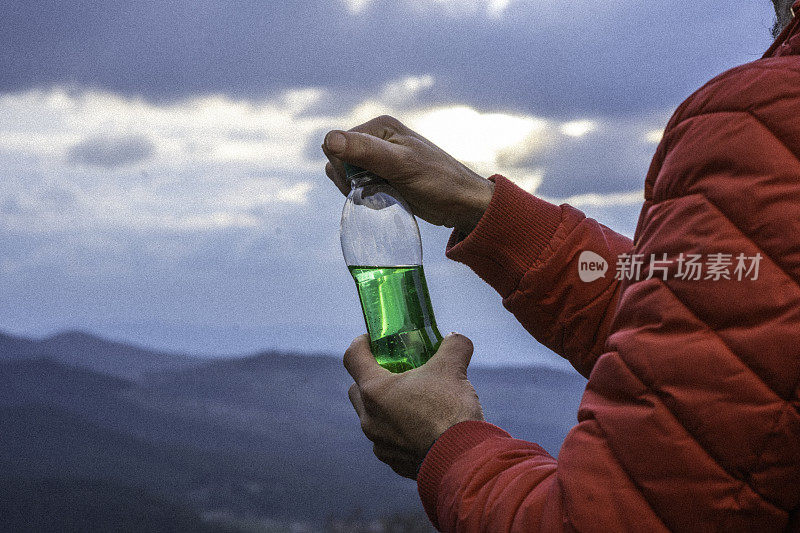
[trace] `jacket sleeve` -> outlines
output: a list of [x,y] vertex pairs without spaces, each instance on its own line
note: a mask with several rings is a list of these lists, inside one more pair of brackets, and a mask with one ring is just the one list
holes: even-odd
[[[496,175],[491,178],[495,183],[495,191],[486,212],[474,230],[466,236],[454,232],[448,244],[447,257],[466,264],[502,296],[504,305],[537,340],[566,359],[584,376],[588,376],[605,343],[619,296],[619,282],[614,278],[618,255],[630,253],[632,240],[611,230],[568,205],[556,206],[525,192],[503,176]],[[604,259],[607,267],[604,277],[588,282],[581,281],[577,273],[582,252],[592,252]]]
[[[605,351],[595,362],[578,414],[578,423],[568,434],[556,460],[535,444],[514,439],[502,430],[485,422],[465,422],[451,427],[434,443],[419,472],[418,485],[424,506],[436,526],[447,532],[612,531],[780,531],[797,524],[800,507],[800,302],[800,158],[800,124],[790,113],[800,101],[800,70],[767,69],[789,61],[744,67],[723,77],[681,108],[668,126],[649,173],[633,253],[656,258],[669,268],[657,274],[651,262],[638,279],[625,281]],[[687,259],[696,254],[704,267],[697,275],[687,268]],[[741,257],[747,270],[737,268]]]

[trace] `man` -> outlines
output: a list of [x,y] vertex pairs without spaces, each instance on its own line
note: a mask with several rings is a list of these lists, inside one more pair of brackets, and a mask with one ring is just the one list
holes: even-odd
[[[486,181],[393,118],[381,117],[347,132],[329,132],[323,148],[330,161],[325,171],[343,192],[347,192],[341,161],[363,166],[390,180],[420,217],[432,223],[455,228],[446,255],[467,264],[502,295],[504,304],[537,339],[564,357],[589,380],[578,414],[578,424],[566,437],[557,461],[535,444],[518,440],[483,420],[480,404],[466,374],[473,347],[467,338],[450,334],[427,365],[403,374],[392,374],[375,364],[366,337],[357,338],[345,354],[345,365],[355,381],[349,395],[377,457],[402,475],[416,479],[424,507],[435,526],[444,531],[800,531],[800,117],[800,20],[793,20],[788,1],[776,0],[779,27],[786,26],[763,59],[718,76],[680,106],[668,125],[645,182],[645,199],[633,243],[567,205],[555,206],[524,192],[499,174]],[[584,251],[622,273],[584,282],[578,276]]]

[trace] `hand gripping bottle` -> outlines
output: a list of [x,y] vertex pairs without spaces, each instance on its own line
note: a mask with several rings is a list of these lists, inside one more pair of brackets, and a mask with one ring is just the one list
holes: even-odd
[[356,284],[370,340],[371,349],[379,364],[392,372],[399,373],[421,366],[437,351],[442,339],[436,325],[422,264],[422,247],[418,225],[407,204],[387,182],[369,171],[345,163],[345,169],[352,186],[342,213],[340,232],[343,255]]

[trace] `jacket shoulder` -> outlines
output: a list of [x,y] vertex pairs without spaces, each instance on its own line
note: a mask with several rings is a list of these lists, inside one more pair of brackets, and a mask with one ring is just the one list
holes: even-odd
[[686,185],[695,170],[707,170],[713,161],[718,168],[721,160],[735,174],[756,147],[777,147],[777,158],[792,165],[800,161],[800,80],[800,56],[785,56],[758,60],[730,70],[712,79],[687,99],[676,111],[666,127],[663,139],[656,151],[645,182],[646,207],[680,193],[681,185]]
[[800,56],[785,56],[781,57],[761,59],[729,70],[715,77],[689,97],[677,110],[667,126],[667,132],[691,117],[709,113],[742,111],[770,119],[767,123],[795,122],[800,102]]

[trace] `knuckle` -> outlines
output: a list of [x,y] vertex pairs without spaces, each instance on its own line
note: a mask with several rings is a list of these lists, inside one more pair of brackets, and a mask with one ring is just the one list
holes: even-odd
[[353,362],[356,357],[359,350],[363,349],[364,345],[364,337],[363,335],[354,339],[350,345],[345,351],[343,357],[343,363],[346,368],[350,368],[351,362]]
[[401,129],[403,126],[399,120],[392,116],[387,114],[379,115],[376,120],[386,127],[397,130]]
[[383,385],[375,379],[364,382],[360,387],[360,392],[363,399],[366,403],[375,404],[382,397]]
[[379,118],[373,118],[361,124],[350,129],[349,132],[361,133],[368,134],[375,134],[381,127],[381,123],[379,122]]
[[356,413],[360,418],[366,415],[365,408],[359,392],[357,387],[355,388],[351,387],[351,388],[348,392],[348,398],[352,406]]
[[347,349],[344,353],[342,361],[344,366],[349,372],[352,368],[352,362],[354,355],[354,351],[352,347]]
[[373,454],[381,461],[386,463],[389,459],[389,455],[386,450],[382,446],[377,444],[373,444]]
[[393,463],[394,464],[389,464],[389,465],[394,472],[399,475],[403,477],[409,477],[409,474],[407,470],[404,465],[395,464]]
[[362,418],[360,422],[362,431],[367,438],[373,442],[377,440],[377,437],[374,425],[368,418]]
[[343,360],[346,366],[351,359],[355,356],[358,349],[360,337],[356,337],[358,338],[354,339],[345,351],[343,356]]
[[396,118],[388,114],[384,114],[376,117],[350,130],[350,131],[372,135],[380,138],[387,139],[396,134],[403,133],[406,129],[404,125]]
[[[344,367],[349,371],[355,369],[358,365],[358,359],[361,357],[365,357],[370,348],[369,345],[369,337],[365,335],[361,335],[353,340],[344,352],[344,356],[342,358],[342,363],[344,363]],[[360,355],[359,352],[365,352]]]

